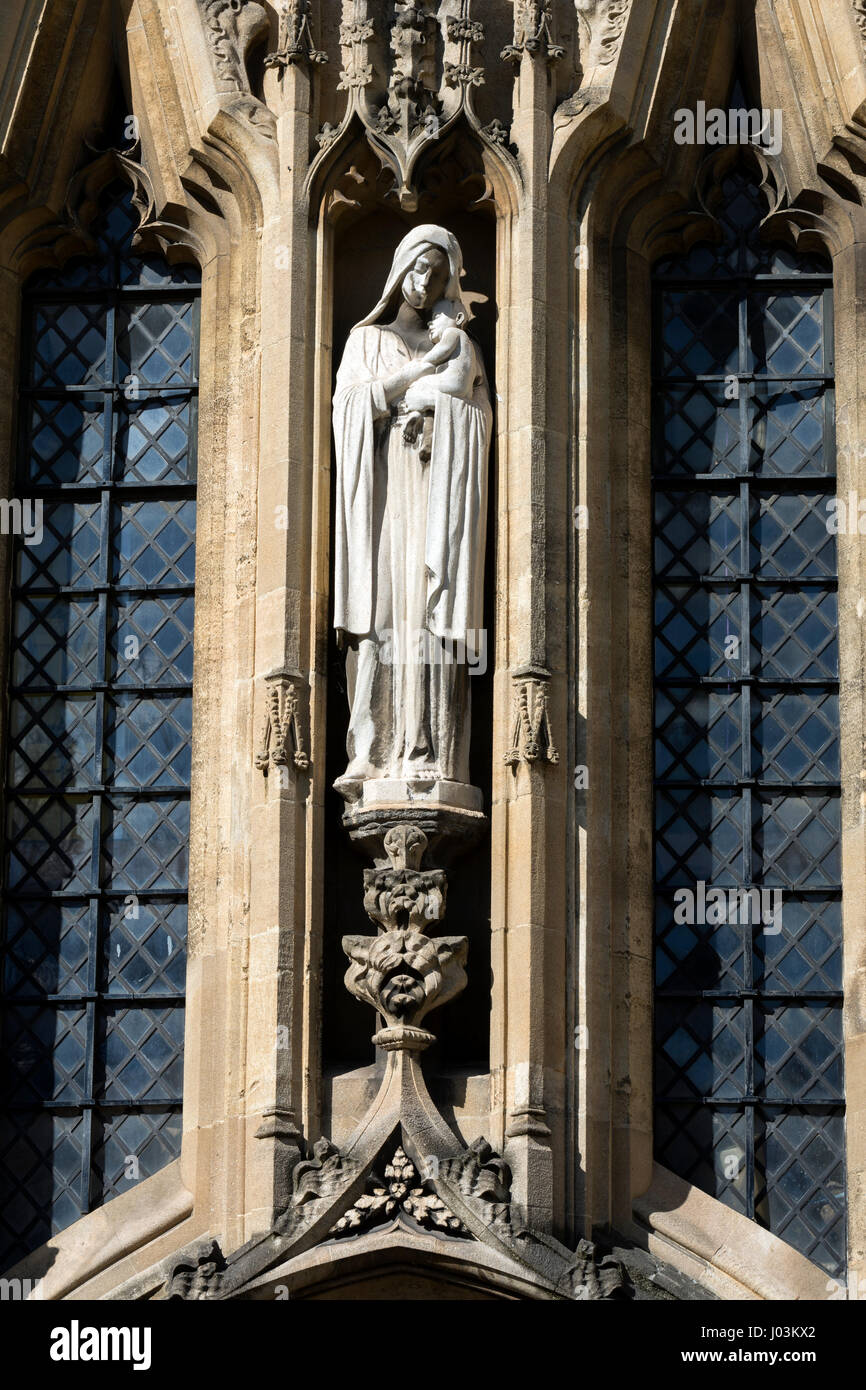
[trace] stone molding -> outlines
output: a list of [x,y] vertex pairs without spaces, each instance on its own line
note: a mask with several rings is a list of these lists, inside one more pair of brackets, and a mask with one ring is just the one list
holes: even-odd
[[840,1287],[794,1248],[754,1222],[655,1163],[651,1186],[634,1201],[634,1235],[653,1253],[710,1288],[721,1299],[828,1301]]

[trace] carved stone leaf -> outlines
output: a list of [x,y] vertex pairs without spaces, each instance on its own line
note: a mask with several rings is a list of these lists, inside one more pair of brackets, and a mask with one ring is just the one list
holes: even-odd
[[418,1184],[419,1176],[413,1162],[399,1146],[392,1159],[384,1168],[384,1182],[371,1176],[368,1192],[361,1196],[353,1205],[332,1227],[329,1234],[336,1236],[359,1234],[382,1222],[403,1212],[422,1227],[448,1231],[454,1235],[468,1236],[469,1232],[438,1196]]

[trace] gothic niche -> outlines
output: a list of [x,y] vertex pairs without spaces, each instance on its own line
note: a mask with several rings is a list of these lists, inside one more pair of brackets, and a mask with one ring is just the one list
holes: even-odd
[[333,611],[328,691],[323,1050],[326,1068],[333,1077],[370,1064],[372,1056],[363,1010],[344,995],[341,938],[359,938],[365,929],[360,881],[358,852],[386,864],[384,837],[393,826],[414,825],[428,840],[426,868],[448,869],[448,930],[468,937],[471,966],[467,990],[452,1006],[453,1028],[441,1030],[430,1058],[432,1068],[486,1072],[489,1042],[489,848],[486,832],[492,761],[493,550],[488,544],[495,334],[495,256],[491,200],[481,161],[454,132],[418,161],[418,211],[411,221],[399,207],[394,173],[360,142],[346,156],[347,169],[331,194],[330,214],[335,225],[333,448]]

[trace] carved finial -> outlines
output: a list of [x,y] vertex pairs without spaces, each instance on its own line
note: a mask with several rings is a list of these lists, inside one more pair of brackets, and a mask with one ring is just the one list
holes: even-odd
[[469,17],[468,8],[468,0],[464,0],[462,12],[459,17],[448,17],[446,21],[446,33],[448,40],[458,46],[457,62],[448,61],[444,62],[444,79],[447,85],[453,87],[481,86],[485,80],[483,67],[475,65],[472,60],[472,49],[474,45],[480,45],[484,38],[484,27],[482,23]]
[[505,61],[519,63],[525,51],[533,57],[540,56],[550,63],[558,60],[564,56],[565,49],[555,43],[553,35],[553,19],[550,0],[514,0],[514,36],[512,44],[503,49],[500,56]]
[[279,44],[277,51],[265,60],[265,66],[277,68],[281,73],[288,66],[297,63],[306,63],[310,65],[325,64],[328,60],[327,53],[316,48],[312,31],[312,9],[311,0],[282,0],[280,11]]

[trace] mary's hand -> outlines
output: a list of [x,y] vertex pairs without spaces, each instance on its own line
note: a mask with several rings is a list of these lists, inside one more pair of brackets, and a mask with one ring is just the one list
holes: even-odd
[[430,374],[435,370],[433,365],[421,360],[416,360],[408,363],[392,375],[384,379],[383,384],[385,399],[389,405],[403,396],[408,388],[421,377]]
[[407,389],[403,398],[405,408],[415,411],[431,410],[435,408],[435,394],[428,382],[424,380],[419,380]]

